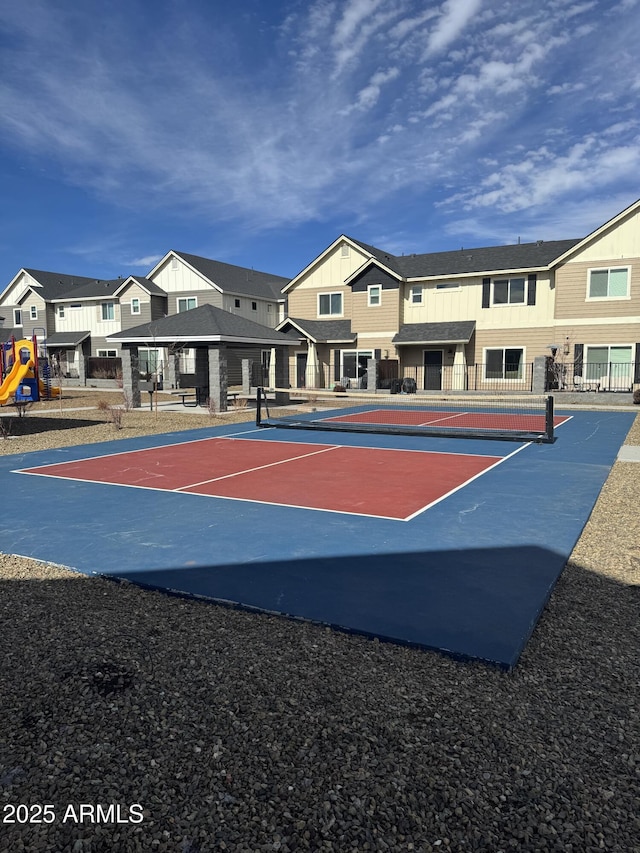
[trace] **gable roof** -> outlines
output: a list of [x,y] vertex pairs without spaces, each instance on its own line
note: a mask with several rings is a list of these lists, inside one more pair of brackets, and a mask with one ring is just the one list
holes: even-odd
[[299,278],[308,272],[313,266],[317,264],[338,245],[345,241],[353,246],[358,248],[370,257],[374,257],[382,261],[384,259],[388,257],[388,253],[347,236],[343,234],[335,240],[317,257],[312,262],[306,266],[289,281],[282,291],[284,293],[293,287]]
[[22,273],[26,273],[36,282],[35,286],[27,284],[47,302],[61,297],[69,291],[75,292],[76,287],[86,287],[96,282],[95,278],[85,277],[28,268],[22,268],[9,285],[7,289],[15,282]]
[[264,344],[272,346],[293,344],[291,338],[272,329],[209,304],[199,307],[106,336],[108,341],[134,343],[154,343],[159,344],[185,342],[238,342]]
[[154,282],[144,277],[130,275],[123,281],[121,281],[121,287],[117,289],[114,295],[120,295],[121,291],[133,282],[148,292],[150,295],[167,296],[167,293]]
[[585,237],[578,241],[555,260],[558,263],[565,261],[574,253],[581,250],[592,241],[630,215],[640,210],[640,199],[638,199],[622,211],[597,228]]
[[305,337],[310,339],[315,343],[344,343],[342,342],[353,343],[356,339],[355,333],[351,331],[351,320],[311,320],[289,317],[280,323],[277,328],[280,330],[289,327],[298,331]]
[[152,276],[166,261],[169,256],[176,256],[201,275],[221,292],[236,294],[259,298],[283,301],[282,288],[289,282],[288,278],[226,263],[174,250],[170,250],[146,277]]

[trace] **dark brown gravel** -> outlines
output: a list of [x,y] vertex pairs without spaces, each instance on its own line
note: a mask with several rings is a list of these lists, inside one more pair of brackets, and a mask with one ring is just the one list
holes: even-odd
[[[352,637],[307,624],[170,597],[9,555],[0,556],[0,661],[0,851],[181,851],[340,851],[551,851],[640,853],[640,542],[639,537],[640,463],[617,463],[518,667],[510,675],[477,663],[460,663],[438,655]],[[21,441],[20,450],[105,439],[115,437],[113,424],[93,424],[0,442],[0,451]],[[73,820],[81,805],[119,804],[121,821],[137,814],[128,807],[142,804],[143,822],[102,822]],[[16,804],[52,805],[53,823],[5,823]],[[127,412],[127,438],[154,415]],[[640,444],[640,418],[636,421],[627,443]],[[160,431],[183,428],[169,414]],[[194,416],[179,414],[193,428]]]

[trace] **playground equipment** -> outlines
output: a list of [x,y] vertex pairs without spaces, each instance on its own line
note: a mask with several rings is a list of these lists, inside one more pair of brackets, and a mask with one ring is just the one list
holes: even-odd
[[2,383],[0,387],[0,406],[11,402],[18,404],[59,397],[60,389],[52,387],[50,365],[46,355],[39,356],[37,337],[34,333],[32,340],[24,339],[17,341],[12,337],[10,341],[2,344]]

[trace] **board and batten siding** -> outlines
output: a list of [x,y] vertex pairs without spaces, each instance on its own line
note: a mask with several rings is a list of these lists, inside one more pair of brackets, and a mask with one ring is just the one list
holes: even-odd
[[[279,313],[277,303],[272,301],[250,296],[239,294],[224,294],[220,307],[229,312],[253,321],[269,328],[275,328],[279,320]],[[236,307],[236,300],[240,301],[240,306]],[[255,309],[252,307],[255,303]]]
[[156,271],[151,280],[167,293],[191,294],[205,290],[215,290],[219,293],[204,277],[190,268],[179,258],[176,269],[172,269],[172,259],[170,256],[160,269]]

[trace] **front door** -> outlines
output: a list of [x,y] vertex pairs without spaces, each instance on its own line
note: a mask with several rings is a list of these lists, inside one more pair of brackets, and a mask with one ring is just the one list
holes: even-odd
[[296,380],[298,388],[306,388],[306,377],[307,357],[307,353],[299,353],[296,357]]
[[424,353],[424,390],[442,390],[442,384],[443,350],[426,350]]

